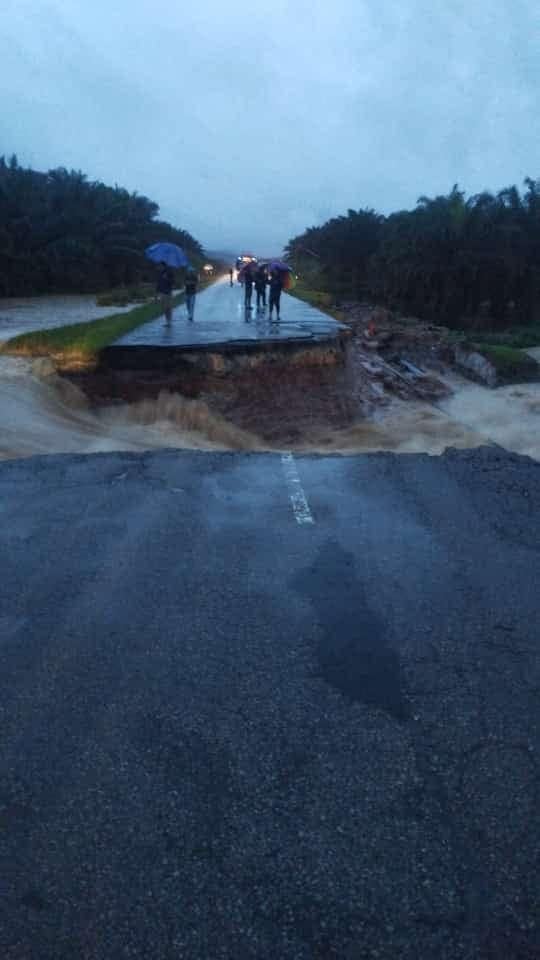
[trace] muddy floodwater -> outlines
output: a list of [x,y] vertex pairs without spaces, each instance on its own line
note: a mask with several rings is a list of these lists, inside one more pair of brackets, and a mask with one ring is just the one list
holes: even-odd
[[[56,374],[50,361],[0,357],[0,459],[66,452],[90,453],[117,450],[138,451],[163,447],[211,450],[266,450],[287,448],[306,453],[350,453],[386,450],[403,453],[441,454],[448,447],[466,448],[494,442],[511,450],[540,459],[540,384],[528,384],[492,390],[456,381],[455,393],[436,407],[426,403],[395,400],[369,419],[359,419],[342,426],[315,415],[294,440],[285,444],[259,434],[255,428],[260,411],[252,411],[250,430],[212,406],[211,398],[189,398],[165,392],[154,398],[127,403],[103,404],[96,408],[78,387]],[[264,410],[267,419],[272,411]]]
[[115,313],[120,313],[132,309],[133,305],[122,307],[101,307],[96,305],[95,295],[53,295],[22,298],[0,298],[0,343],[17,335],[40,329],[50,328],[94,320]]
[[[211,450],[293,450],[305,453],[349,453],[382,451],[440,454],[448,447],[464,448],[493,443],[540,460],[540,384],[534,383],[489,390],[452,375],[448,379],[451,395],[435,403],[394,399],[367,414],[359,408],[351,410],[351,390],[345,386],[355,371],[311,371],[312,382],[278,381],[261,394],[254,383],[241,388],[232,381],[191,398],[165,391],[155,397],[95,405],[78,386],[57,374],[49,359],[29,360],[0,356],[0,459],[69,452],[88,453],[119,450],[138,451],[163,447]],[[94,319],[126,308],[97,307],[93,296],[52,296],[0,301],[0,342],[22,332]]]

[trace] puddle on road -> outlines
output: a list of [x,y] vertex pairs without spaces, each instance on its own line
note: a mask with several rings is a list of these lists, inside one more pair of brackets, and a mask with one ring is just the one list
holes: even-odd
[[[224,416],[208,403],[165,392],[154,398],[94,408],[81,389],[56,374],[49,360],[32,361],[0,356],[0,458],[14,458],[40,454],[74,452],[139,451],[166,447],[208,450],[265,450],[289,448],[299,452],[345,454],[387,450],[400,453],[440,454],[448,447],[467,448],[494,441],[510,449],[540,459],[540,384],[507,387],[494,391],[465,384],[438,409],[428,404],[395,400],[371,418],[351,422],[345,417],[343,424],[326,422],[316,416],[304,421],[294,442],[281,442],[278,431],[274,440],[234,423],[232,416]],[[257,420],[255,409],[251,424]],[[272,409],[265,416],[272,418]]]

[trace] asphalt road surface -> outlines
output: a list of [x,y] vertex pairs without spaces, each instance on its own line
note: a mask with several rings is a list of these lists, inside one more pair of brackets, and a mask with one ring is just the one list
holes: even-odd
[[0,463],[0,895],[0,957],[4,960],[267,960],[382,960],[531,960],[540,956],[538,750],[540,464],[486,447],[437,457],[389,455],[325,458],[175,452],[46,457]]
[[197,295],[193,322],[188,322],[186,308],[183,304],[174,309],[172,323],[166,324],[163,316],[137,328],[116,341],[115,346],[156,346],[163,347],[180,346],[191,347],[242,343],[255,341],[264,342],[296,341],[307,342],[336,337],[342,326],[332,318],[299,299],[284,293],[281,299],[281,320],[279,324],[269,322],[268,308],[257,311],[255,289],[252,296],[252,311],[245,311],[244,287],[236,283],[231,287],[228,278],[222,278]]

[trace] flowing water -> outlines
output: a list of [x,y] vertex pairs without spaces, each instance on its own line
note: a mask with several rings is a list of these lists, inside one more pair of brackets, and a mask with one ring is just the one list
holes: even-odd
[[[263,450],[272,447],[254,433],[240,429],[201,400],[191,400],[176,394],[162,393],[156,398],[95,408],[77,387],[56,374],[50,361],[0,357],[0,459],[64,452],[88,453],[118,450],[136,451],[166,447],[211,450]],[[371,420],[361,420],[340,430],[315,422],[293,446],[298,452],[345,453],[380,451],[441,453],[448,447],[471,447],[492,441],[540,460],[540,384],[528,384],[491,391],[477,386],[462,386],[439,410],[427,404],[396,401]]]
[[[0,459],[64,452],[93,452],[119,450],[142,450],[167,446],[206,449],[249,449],[255,445],[254,439],[212,414],[204,404],[177,396],[163,395],[157,400],[94,410],[85,395],[68,381],[58,376],[49,360],[26,360],[0,356]],[[92,295],[55,295],[0,300],[0,343],[21,333],[87,321],[131,309],[133,305],[122,307],[98,307]]]
[[164,394],[155,399],[94,409],[82,391],[55,373],[49,360],[28,360],[0,357],[0,459],[64,452],[91,453],[118,450],[136,451],[164,447],[203,449],[254,449],[256,440],[211,412],[205,404],[176,395]]
[[[540,383],[533,383],[504,387],[493,390],[477,385],[463,385],[458,381],[455,385],[455,393],[436,407],[425,403],[395,402],[373,421],[361,421],[346,429],[323,437],[324,445],[315,438],[310,438],[318,449],[325,448],[328,452],[349,453],[387,450],[402,453],[424,452],[432,455],[441,454],[449,447],[467,448],[488,444],[497,444],[509,450],[540,460]],[[307,452],[310,448],[309,443],[301,448]]]
[[[138,451],[163,447],[215,450],[265,450],[281,447],[258,436],[256,429],[244,430],[212,408],[212,401],[190,400],[177,394],[161,393],[156,399],[94,407],[80,389],[56,374],[50,361],[0,357],[0,459],[66,452],[88,453],[118,450]],[[435,455],[450,447],[471,447],[491,442],[540,460],[540,384],[527,384],[491,390],[454,378],[450,384],[454,394],[437,406],[396,400],[368,419],[360,419],[341,428],[313,419],[294,443],[286,446],[305,453],[350,453],[389,450],[402,453],[424,452]],[[0,302],[0,341],[27,330],[83,321],[111,313],[111,308],[96,307],[93,297],[63,296]],[[257,410],[250,423],[257,422]]]
[[526,383],[499,388],[494,390],[470,384],[462,387],[443,403],[443,407],[449,416],[503,447],[521,454],[540,460],[540,383]]
[[95,297],[91,295],[52,295],[24,298],[8,298],[0,299],[0,343],[20,334],[40,329],[50,328],[93,320],[115,313],[121,313],[133,308],[133,304],[122,307],[101,307],[96,305]]

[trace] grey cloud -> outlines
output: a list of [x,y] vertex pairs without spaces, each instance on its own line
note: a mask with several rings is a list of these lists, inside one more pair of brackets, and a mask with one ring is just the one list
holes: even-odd
[[497,188],[540,173],[539,52],[540,19],[536,3],[523,0],[477,1],[449,0],[444,6],[423,0],[312,0],[264,0],[237,8],[218,0],[156,6],[149,0],[93,0],[7,0],[0,25],[0,48],[4,79],[0,95],[0,150],[17,154],[39,169],[62,164],[146,194],[159,202],[163,216],[192,231],[206,246],[278,250],[295,232],[351,207],[371,206],[384,212],[413,205],[418,195],[446,191],[457,180],[468,192]]

